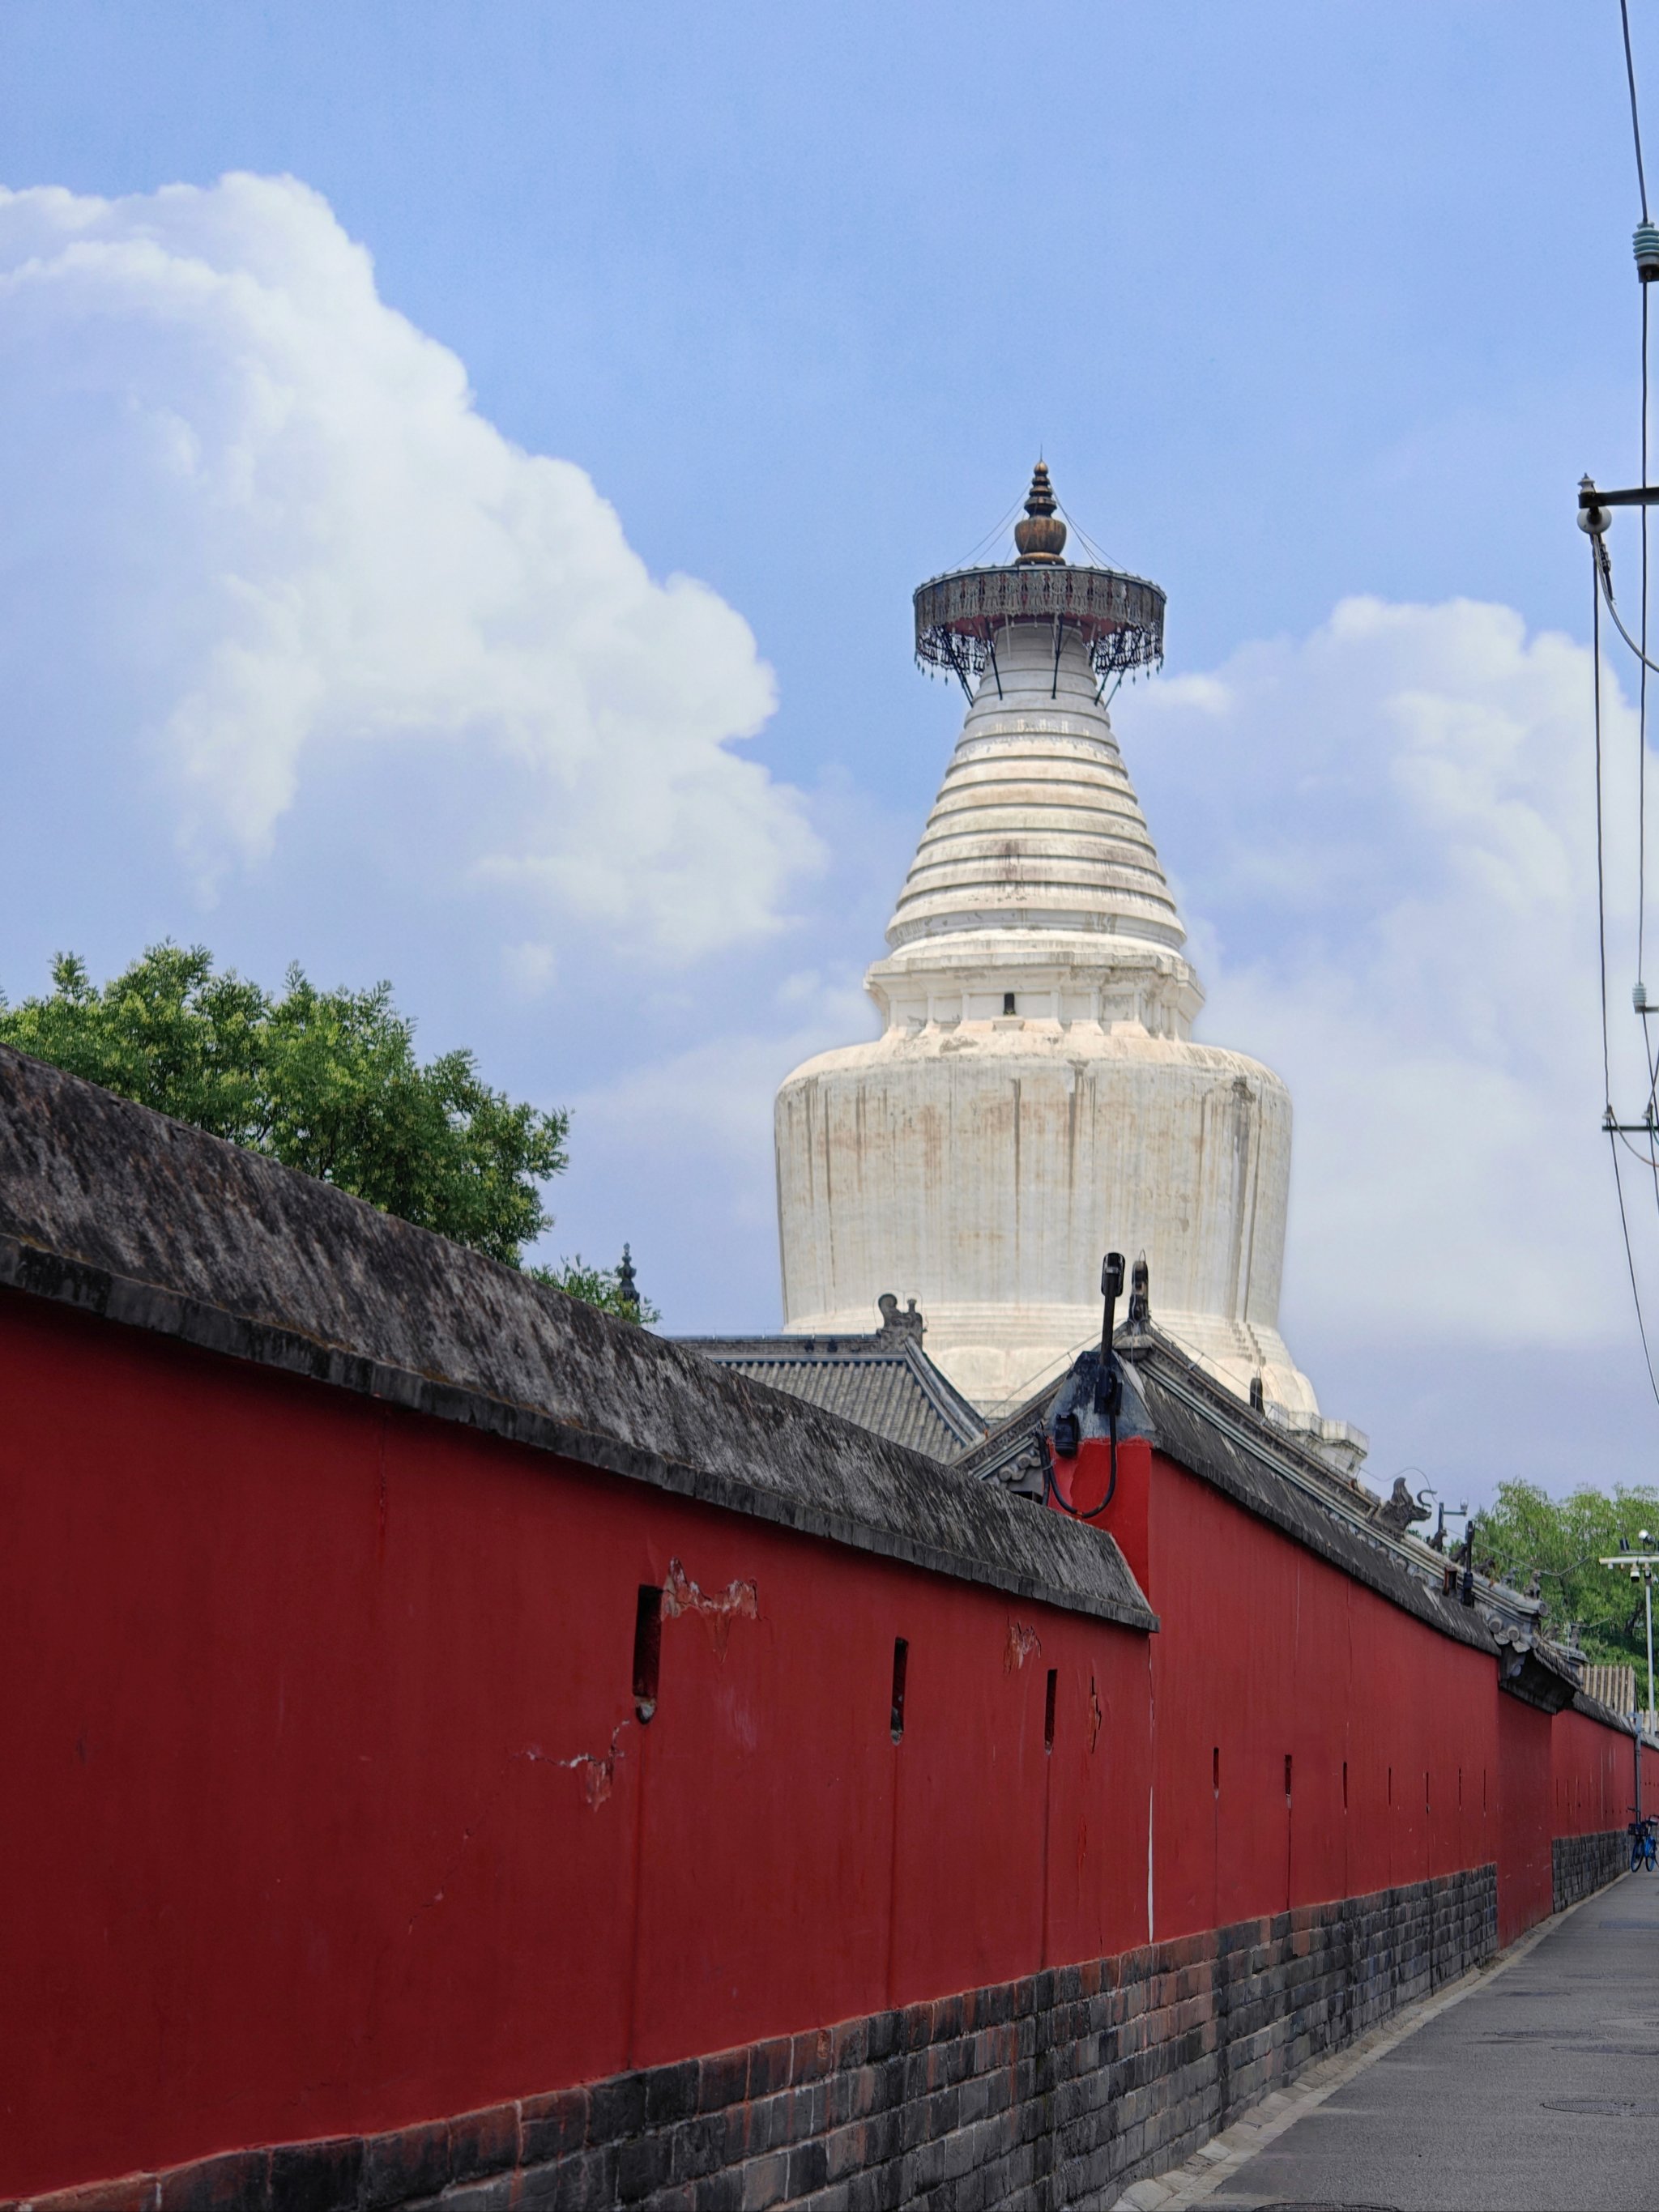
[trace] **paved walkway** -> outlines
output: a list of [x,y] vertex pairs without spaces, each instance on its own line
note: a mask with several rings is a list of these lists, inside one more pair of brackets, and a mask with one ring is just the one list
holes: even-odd
[[1367,2039],[1368,2047],[1326,2063],[1297,2087],[1267,2101],[1187,2167],[1155,2185],[1160,2210],[1202,2203],[1212,2212],[1281,2207],[1304,2212],[1659,2212],[1659,1875],[1626,1876],[1513,1949],[1502,1963],[1423,2006],[1415,2023]]

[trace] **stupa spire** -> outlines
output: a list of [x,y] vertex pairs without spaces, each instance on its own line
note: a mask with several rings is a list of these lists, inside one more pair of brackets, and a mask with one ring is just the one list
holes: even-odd
[[1067,535],[1066,523],[1056,514],[1057,504],[1046,465],[1040,458],[1036,465],[1024,508],[1025,519],[1016,526],[1014,534],[1019,565],[1061,563]]
[[[953,572],[921,586],[915,597],[918,658],[952,666],[969,696],[969,710],[886,934],[895,953],[922,939],[954,939],[967,957],[965,933],[999,932],[1000,961],[1015,958],[1014,937],[1024,936],[1039,962],[1052,957],[1057,931],[1091,939],[1095,967],[1120,969],[1136,947],[1178,952],[1186,936],[1101,696],[1108,678],[1160,657],[1164,594],[1154,585],[1113,570],[1069,565],[1062,556],[1067,536],[1045,460],[1038,459],[1014,538],[1018,558],[1005,566]],[[1183,1030],[1202,997],[1185,963],[1179,963],[1176,1026]]]
[[1084,647],[1075,635],[1063,635],[1057,657],[1048,624],[1016,623],[996,635],[995,665],[982,674],[887,931],[890,947],[966,930],[1082,932],[1093,939],[1103,966],[1135,945],[1180,949],[1185,933]]

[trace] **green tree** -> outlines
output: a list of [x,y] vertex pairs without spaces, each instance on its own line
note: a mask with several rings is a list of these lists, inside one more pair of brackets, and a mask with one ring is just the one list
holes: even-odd
[[642,1297],[632,1281],[631,1268],[592,1267],[584,1262],[579,1254],[553,1267],[535,1265],[529,1271],[534,1279],[613,1316],[653,1327],[661,1319],[659,1311],[650,1300]]
[[361,991],[319,989],[295,966],[275,997],[231,971],[216,973],[208,951],[161,943],[100,989],[72,954],[53,962],[53,992],[10,1009],[0,997],[0,1040],[134,1100],[267,1155],[511,1265],[550,1223],[540,1186],[565,1167],[568,1115],[516,1103],[480,1081],[471,1054],[459,1049],[421,1064],[415,1053],[413,1024],[393,1008],[389,983]]
[[1617,1553],[1622,1540],[1635,1546],[1640,1528],[1659,1534],[1659,1490],[1618,1486],[1608,1493],[1583,1486],[1563,1499],[1553,1499],[1534,1484],[1509,1480],[1499,1484],[1496,1504],[1480,1512],[1474,1530],[1474,1556],[1484,1569],[1489,1561],[1511,1586],[1526,1589],[1536,1575],[1548,1626],[1556,1634],[1575,1626],[1591,1660],[1645,1665],[1645,1635],[1641,1589],[1619,1572],[1599,1565],[1601,1556]]

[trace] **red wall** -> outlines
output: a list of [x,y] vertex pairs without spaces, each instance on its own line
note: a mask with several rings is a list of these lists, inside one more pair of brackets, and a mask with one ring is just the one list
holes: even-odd
[[[1552,1743],[1553,1825],[1555,1834],[1588,1833],[1625,1826],[1633,1815],[1636,1786],[1634,1748],[1632,1740],[1611,1732],[1584,1716],[1567,1713],[1557,1720]],[[1659,1814],[1659,1753],[1650,1748],[1643,1752],[1642,1807],[1644,1814]]]
[[[0,2195],[262,2142],[384,2127],[1027,1972],[1045,1960],[1111,1954],[1146,1938],[1146,1638],[892,1564],[324,1389],[0,1294],[0,1484],[8,1523],[0,1553],[0,1763],[10,1810],[1,1826]],[[635,1720],[630,1678],[638,1587],[667,1583],[675,1559],[704,1595],[738,1594],[726,1616],[686,1610],[664,1621],[659,1705],[647,1729]],[[904,1740],[890,1737],[893,1643],[909,1639]],[[1055,1747],[1043,1749],[1048,1669],[1057,1671]]]
[[[1506,1942],[1553,1910],[1552,1838],[1625,1826],[1632,1794],[1632,1741],[1579,1714],[1549,1717],[1501,1692],[1492,1659],[1447,1638],[1297,1545],[1167,1457],[1139,1443],[1121,1448],[1118,1494],[1102,1521],[1120,1541],[1161,1621],[1152,1650],[1154,1756],[1155,1931],[1160,1938],[1495,1863],[1498,1875],[1499,1941]],[[1103,1492],[1099,1468],[1077,1469],[1081,1503]],[[1644,1803],[1659,1811],[1650,1783]]]
[[1585,1716],[1570,1713],[1559,1716],[1552,1734],[1553,1802],[1552,1825],[1556,1835],[1589,1833],[1626,1825],[1632,1816],[1635,1784],[1633,1747],[1631,1741],[1615,1735]]
[[1551,1807],[1553,1719],[1513,1698],[1500,1695],[1498,1705],[1502,1815],[1498,1835],[1499,1941],[1504,1943],[1551,1912],[1553,1899]]
[[1161,1937],[1446,1874],[1497,1857],[1498,1739],[1497,1679],[1491,1659],[1446,1638],[1292,1542],[1160,1454],[1152,1457],[1147,1540],[1148,1594],[1163,1625],[1152,1645],[1155,1761],[1156,1933]]
[[[0,1923],[0,2194],[32,2191],[258,2142],[384,2128],[1138,1946],[1160,1937],[1497,1860],[1505,1935],[1548,1911],[1551,1834],[1624,1823],[1628,1793],[1600,1812],[1629,1742],[1572,1715],[1552,1722],[1498,1692],[1493,1664],[1398,1611],[1143,1447],[1127,1449],[1117,1522],[1163,1623],[1152,1638],[831,1545],[314,1386],[0,1292],[0,1661],[10,1692],[0,1710],[0,1878],[13,1905]],[[640,1587],[667,1588],[658,1710],[642,1727],[631,1689]],[[894,1638],[908,1642],[903,1741],[890,1733]],[[1054,1741],[1043,1741],[1048,1670],[1055,1672]]]

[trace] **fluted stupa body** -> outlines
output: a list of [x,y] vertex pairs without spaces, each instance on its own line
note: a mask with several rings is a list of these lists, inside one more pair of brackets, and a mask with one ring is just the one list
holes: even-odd
[[1340,1450],[1346,1432],[1326,1422],[1277,1328],[1291,1152],[1290,1097],[1273,1072],[1242,1054],[1191,1041],[1203,994],[1182,950],[1186,935],[1120,751],[1083,637],[1042,621],[1015,621],[991,632],[988,660],[867,987],[884,1018],[878,1039],[817,1055],[787,1077],[777,1096],[775,1127],[785,1322],[790,1331],[856,1331],[888,1288],[921,1304],[929,1355],[986,1411],[1006,1407],[1054,1375],[1098,1332],[1100,1256],[1109,1247],[1149,1260],[1155,1321],[1243,1396],[1258,1376],[1268,1407]]

